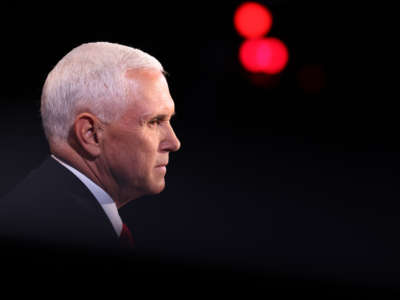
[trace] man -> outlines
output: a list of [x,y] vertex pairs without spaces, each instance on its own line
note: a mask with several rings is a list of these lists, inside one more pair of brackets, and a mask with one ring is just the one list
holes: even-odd
[[48,75],[43,88],[41,100],[41,113],[43,126],[49,145],[51,156],[1,201],[1,229],[3,238],[30,244],[88,247],[95,249],[113,249],[123,242],[129,246],[135,246],[129,230],[119,216],[118,209],[133,200],[144,195],[161,193],[165,186],[166,167],[169,161],[169,153],[180,149],[180,144],[169,122],[174,114],[174,102],[169,92],[162,65],[155,58],[140,50],[117,44],[98,42],[78,46],[61,59]]

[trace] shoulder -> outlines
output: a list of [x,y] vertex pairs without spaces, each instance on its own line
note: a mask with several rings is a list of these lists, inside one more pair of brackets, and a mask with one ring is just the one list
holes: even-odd
[[77,178],[57,162],[53,158],[49,157],[37,168],[33,170],[7,194],[0,200],[0,213],[3,221],[10,220],[12,223],[21,222],[28,224],[36,222],[39,220],[44,221],[54,217],[60,218],[64,215],[69,213],[69,207],[74,203],[69,200],[76,191],[80,192],[85,197],[90,197],[91,195]]
[[56,240],[69,243],[87,243],[92,235],[94,241],[112,240],[115,234],[105,215],[97,201],[83,183],[72,173],[52,158],[48,157],[38,168],[34,170],[9,193],[0,200],[0,235],[5,236],[12,236],[21,239],[40,239],[52,241]]
[[52,158],[48,157],[39,167],[33,170],[18,184],[7,194],[3,198],[0,204],[2,206],[17,206],[22,209],[21,205],[26,205],[29,207],[33,205],[39,206],[40,204],[44,205],[46,201],[50,201],[48,205],[55,204],[54,197],[58,199],[65,197],[74,192],[80,192],[83,196],[90,197],[91,195],[79,179],[77,178],[69,171]]

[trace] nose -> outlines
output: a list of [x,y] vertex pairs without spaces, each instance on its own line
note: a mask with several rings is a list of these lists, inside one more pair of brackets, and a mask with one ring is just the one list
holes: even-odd
[[177,137],[171,125],[169,123],[168,128],[168,132],[165,139],[164,140],[161,144],[161,150],[164,151],[170,152],[174,152],[179,150],[181,146],[181,142],[180,141]]

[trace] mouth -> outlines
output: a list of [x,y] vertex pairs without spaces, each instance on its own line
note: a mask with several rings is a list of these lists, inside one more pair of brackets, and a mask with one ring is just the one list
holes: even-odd
[[158,164],[157,163],[156,168],[166,168],[166,167],[168,164],[168,162],[163,162]]
[[155,166],[157,167],[155,168],[162,167],[166,167],[168,165],[169,161],[167,160],[163,161],[165,162],[161,162]]
[[166,173],[167,168],[166,170],[166,164],[162,165],[160,165],[156,166],[156,170],[159,170],[163,172],[164,173]]

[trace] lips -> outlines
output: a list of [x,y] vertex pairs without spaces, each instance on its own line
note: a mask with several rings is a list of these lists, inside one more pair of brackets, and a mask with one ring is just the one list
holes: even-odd
[[161,164],[163,165],[158,165],[155,169],[158,171],[163,172],[161,173],[165,174],[167,170],[166,165],[167,164]]
[[168,161],[164,162],[162,162],[156,165],[156,169],[158,167],[166,167],[168,165]]

